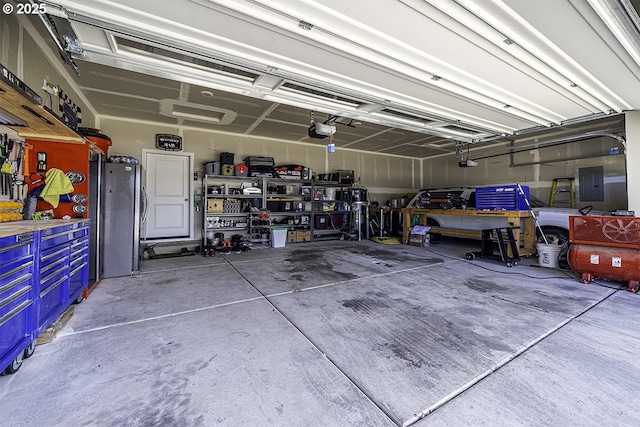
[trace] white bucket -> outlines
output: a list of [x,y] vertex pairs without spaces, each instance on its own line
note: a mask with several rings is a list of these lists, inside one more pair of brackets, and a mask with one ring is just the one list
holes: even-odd
[[558,264],[558,259],[560,251],[561,251],[562,245],[555,245],[539,243],[536,245],[539,258],[539,265],[542,267],[557,268]]
[[279,229],[275,228],[277,229],[272,229],[272,246],[273,248],[284,247],[286,242],[287,230],[286,228]]
[[323,190],[325,190],[325,194],[324,199],[327,200],[332,201],[336,199],[336,188],[330,187],[328,187]]

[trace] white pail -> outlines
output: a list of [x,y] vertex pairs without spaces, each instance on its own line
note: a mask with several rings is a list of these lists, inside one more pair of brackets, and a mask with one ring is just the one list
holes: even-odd
[[336,200],[336,188],[330,187],[328,187],[323,190],[325,190],[325,194],[324,198],[325,200],[329,200],[331,201]]
[[558,264],[558,259],[560,251],[561,251],[562,245],[555,245],[539,243],[536,245],[539,258],[539,265],[542,267],[557,268]]
[[284,247],[286,242],[287,230],[286,228],[276,228],[272,229],[272,247],[275,248]]

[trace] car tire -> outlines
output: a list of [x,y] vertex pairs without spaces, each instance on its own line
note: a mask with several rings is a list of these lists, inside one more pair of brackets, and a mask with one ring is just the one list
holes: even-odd
[[[556,227],[543,227],[542,230],[544,234],[547,239],[548,244],[559,245],[566,243],[569,239],[569,235],[568,230]],[[544,243],[546,242],[538,230],[537,233],[537,243]]]

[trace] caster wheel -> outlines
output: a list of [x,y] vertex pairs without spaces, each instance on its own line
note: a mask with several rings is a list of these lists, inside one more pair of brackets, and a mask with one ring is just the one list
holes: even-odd
[[515,260],[513,263],[513,266],[517,266],[518,264],[517,260],[516,262]]
[[35,340],[30,343],[30,345],[24,350],[23,354],[23,358],[26,359],[30,357],[34,354],[36,347],[36,340]]
[[506,266],[510,268],[514,265],[510,262],[509,262],[505,264],[507,265]]
[[640,287],[639,285],[635,285],[637,286],[629,287],[627,290],[632,293],[637,293],[639,291]]
[[3,372],[4,375],[8,375],[16,373],[19,370],[23,363],[23,353],[20,353]]
[[73,302],[73,304],[79,304],[83,301],[84,301],[85,298],[81,295],[77,297]]
[[465,254],[465,258],[468,260],[474,260],[475,258],[475,254],[474,254],[470,252]]

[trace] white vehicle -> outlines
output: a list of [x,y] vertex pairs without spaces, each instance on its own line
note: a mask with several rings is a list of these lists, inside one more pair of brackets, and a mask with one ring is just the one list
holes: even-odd
[[[421,190],[407,204],[407,208],[439,208],[444,210],[440,212],[427,215],[427,225],[436,226],[446,229],[469,230],[478,230],[505,227],[504,220],[499,218],[468,215],[447,214],[446,209],[456,209],[475,208],[475,188],[455,188],[453,189]],[[544,207],[536,206],[540,203],[531,203],[533,209],[537,214],[537,220],[549,244],[560,244],[569,240],[569,216],[590,214],[591,210],[589,206],[579,209]],[[536,229],[540,241],[543,241],[540,232]]]

